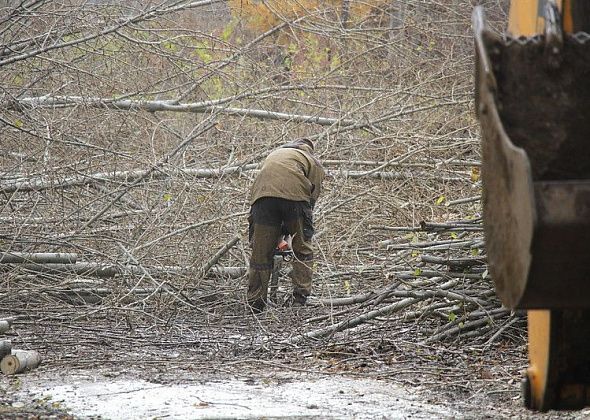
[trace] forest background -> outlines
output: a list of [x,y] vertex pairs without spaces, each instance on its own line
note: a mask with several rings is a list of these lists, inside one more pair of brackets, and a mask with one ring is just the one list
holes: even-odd
[[[524,320],[499,305],[486,266],[481,222],[479,130],[474,110],[472,12],[475,3],[483,5],[493,27],[505,26],[508,1],[426,0],[316,0],[88,1],[0,1],[0,125],[0,250],[3,254],[0,305],[19,329],[17,344],[44,352],[47,366],[89,367],[162,360],[174,348],[174,367],[212,369],[230,360],[236,367],[276,360],[306,365],[332,372],[367,372],[377,377],[437,388],[444,394],[485,394],[509,403],[518,391],[515,381],[524,365]],[[316,211],[314,305],[296,312],[279,304],[290,288],[283,269],[276,307],[255,319],[244,304],[249,249],[247,239],[248,190],[261,161],[274,147],[303,136],[312,138],[328,175]],[[465,370],[475,382],[466,384]]]

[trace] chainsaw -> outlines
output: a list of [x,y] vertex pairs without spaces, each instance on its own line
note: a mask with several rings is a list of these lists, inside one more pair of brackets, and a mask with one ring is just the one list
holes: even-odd
[[291,246],[292,239],[291,235],[283,235],[278,242],[276,247],[274,251],[274,256],[282,256],[283,260],[288,262],[294,259],[294,253]]

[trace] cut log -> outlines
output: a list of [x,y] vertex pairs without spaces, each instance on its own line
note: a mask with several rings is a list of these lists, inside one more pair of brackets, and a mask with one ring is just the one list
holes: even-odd
[[12,345],[10,340],[0,340],[0,360],[6,356],[11,354],[12,350]]
[[[144,275],[146,270],[151,276],[159,276],[175,274],[179,274],[188,275],[195,272],[195,268],[191,267],[172,267],[174,266],[149,267],[143,268],[136,265],[117,265],[89,262],[77,262],[73,264],[47,264],[27,263],[13,266],[25,271],[47,275],[69,275],[90,276],[102,278],[113,277],[117,275]],[[243,276],[247,271],[245,267],[211,267],[208,271],[208,276],[226,276],[232,278],[237,278]]]
[[0,319],[0,334],[4,333],[9,330],[10,327],[12,323],[12,320],[10,319]]
[[0,252],[0,263],[57,263],[68,264],[75,263],[77,259],[77,254],[73,253],[35,253],[13,252]]
[[113,277],[121,272],[120,266],[86,262],[78,262],[74,264],[45,264],[27,263],[18,266],[20,268],[29,272],[42,273],[48,275],[56,275],[69,274],[85,276],[93,276],[102,278]]
[[482,256],[483,257],[470,257],[454,258],[442,257],[430,255],[421,255],[421,261],[426,263],[435,264],[447,265],[451,267],[460,269],[467,268],[474,266],[482,266],[486,264],[486,258]]
[[41,362],[41,358],[38,352],[34,351],[18,350],[13,350],[11,355],[5,356],[0,362],[0,368],[3,373],[7,375],[12,375],[36,368]]

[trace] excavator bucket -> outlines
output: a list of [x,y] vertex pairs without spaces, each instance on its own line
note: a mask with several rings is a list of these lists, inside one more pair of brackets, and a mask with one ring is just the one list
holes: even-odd
[[528,407],[541,410],[590,406],[590,117],[590,36],[584,33],[563,33],[560,11],[551,3],[544,10],[544,33],[513,38],[498,35],[486,27],[482,8],[476,8],[473,15],[476,53],[476,105],[482,133],[483,218],[489,269],[498,295],[506,307],[529,309],[529,366],[524,383],[524,399]]

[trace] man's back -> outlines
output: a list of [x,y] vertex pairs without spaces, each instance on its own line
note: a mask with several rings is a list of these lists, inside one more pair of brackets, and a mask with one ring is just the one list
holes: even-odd
[[311,154],[311,149],[288,147],[284,147],[275,150],[268,155],[253,185],[250,196],[251,204],[260,198],[267,197],[283,198],[288,200],[309,202],[314,201],[314,197],[318,195],[323,173],[323,169]]

